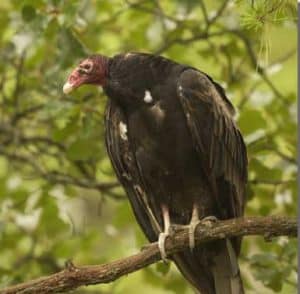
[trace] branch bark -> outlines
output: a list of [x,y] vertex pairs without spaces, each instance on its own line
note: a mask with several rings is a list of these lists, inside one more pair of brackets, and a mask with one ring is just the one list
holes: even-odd
[[[123,276],[155,263],[161,259],[157,242],[145,246],[142,251],[134,255],[101,265],[85,266],[76,267],[71,263],[63,270],[54,274],[0,290],[1,294],[26,293],[56,293],[69,291],[84,285],[88,285],[104,283],[109,283]],[[267,240],[280,236],[296,237],[297,233],[297,222],[296,218],[292,218],[276,216],[271,216],[267,217],[251,217],[234,219],[207,224],[206,222],[198,226],[195,234],[196,244],[204,243],[219,239],[241,236],[254,235],[258,235],[262,236]],[[182,250],[188,248],[189,232],[187,227],[180,227],[166,241],[166,252],[170,255]]]

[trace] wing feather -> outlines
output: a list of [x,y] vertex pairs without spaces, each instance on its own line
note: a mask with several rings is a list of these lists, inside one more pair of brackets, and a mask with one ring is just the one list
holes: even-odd
[[[245,186],[247,179],[247,157],[245,144],[233,118],[234,111],[222,88],[209,77],[203,73],[193,69],[187,69],[181,75],[178,81],[177,92],[185,114],[186,116],[188,125],[202,165],[212,185],[218,190],[218,183],[225,182],[232,187],[230,195],[230,204],[222,199],[222,191],[216,191],[217,201],[222,204],[227,204],[228,208],[226,212],[226,217],[237,217],[243,215],[245,200]],[[220,205],[223,210],[225,205]]]
[[[120,135],[119,128],[120,122],[126,123],[126,119],[121,109],[113,100],[109,100],[106,109],[105,119],[106,133],[106,147],[113,166],[119,180],[126,191],[129,200],[136,218],[139,224],[150,242],[157,241],[158,234],[161,230],[157,221],[159,217],[158,215],[154,216],[150,210],[144,187],[142,180],[140,176],[138,167],[136,163],[128,141],[122,139]],[[195,287],[199,289],[203,287],[203,285],[209,285],[207,273],[201,266],[194,263],[194,258],[189,250],[173,255],[172,258],[186,279],[190,281]]]
[[121,109],[113,100],[109,100],[107,104],[105,116],[105,128],[106,132],[105,136],[106,146],[107,150],[118,179],[121,183],[126,191],[129,200],[136,218],[139,224],[143,230],[149,241],[153,242],[157,240],[157,235],[160,229],[155,217],[153,215],[148,203],[147,197],[139,172],[135,158],[131,150],[129,141],[123,138],[120,133],[120,123],[127,124],[126,118]]

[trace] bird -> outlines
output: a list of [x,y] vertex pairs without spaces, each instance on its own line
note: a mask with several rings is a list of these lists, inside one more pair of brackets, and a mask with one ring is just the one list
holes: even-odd
[[[69,75],[63,87],[63,92],[67,94],[84,84],[101,86],[108,98],[105,114],[105,139],[107,151],[118,179],[125,190],[137,221],[149,241],[158,243],[162,259],[174,261],[178,269],[193,287],[196,293],[209,294],[243,294],[244,289],[238,262],[242,238],[229,238],[211,242],[207,244],[195,245],[195,230],[197,226],[208,222],[243,217],[246,202],[247,166],[247,150],[241,133],[235,121],[235,108],[226,95],[224,89],[207,74],[190,65],[182,64],[162,56],[139,52],[119,53],[112,57],[100,54],[91,55],[81,61]],[[165,242],[177,226],[189,226],[189,248],[170,256],[166,255]]]

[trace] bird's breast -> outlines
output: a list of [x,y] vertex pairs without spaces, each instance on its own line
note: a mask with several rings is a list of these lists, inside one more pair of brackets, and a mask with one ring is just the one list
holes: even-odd
[[134,144],[136,150],[141,150],[154,158],[161,160],[166,166],[171,164],[174,170],[174,164],[179,167],[184,167],[196,154],[183,110],[176,96],[167,95],[162,99],[157,99],[157,96],[153,97],[153,103],[145,104],[128,115],[128,130],[130,139]]

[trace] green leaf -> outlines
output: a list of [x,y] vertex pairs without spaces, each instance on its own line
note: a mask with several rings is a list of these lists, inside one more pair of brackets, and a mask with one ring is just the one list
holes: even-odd
[[62,128],[55,128],[52,134],[53,139],[58,142],[66,142],[68,138],[72,135],[77,133],[78,129],[78,124],[77,119],[72,119],[67,122],[67,124]]
[[41,217],[39,229],[40,233],[42,232],[46,233],[47,236],[55,235],[60,231],[64,231],[68,226],[63,222],[59,216],[59,210],[58,205],[55,198],[51,196],[47,195],[48,197],[46,201],[44,203],[44,208]]
[[260,180],[280,180],[282,175],[282,169],[280,168],[270,167],[266,165],[263,161],[256,158],[253,158],[249,163],[249,169],[255,173],[255,179]]
[[87,160],[92,158],[96,156],[98,151],[98,142],[92,139],[78,139],[68,148],[67,153],[68,158],[72,159],[73,160]]
[[156,270],[163,275],[165,275],[169,272],[171,267],[171,263],[170,262],[166,263],[164,262],[160,262],[156,264]]
[[33,20],[36,16],[36,11],[34,7],[30,5],[24,5],[22,9],[22,17],[25,22],[29,22]]
[[266,128],[266,122],[261,111],[256,110],[252,109],[250,109],[242,112],[239,119],[238,123],[240,128],[241,128],[243,134],[246,135],[250,134],[260,129],[262,129]]

